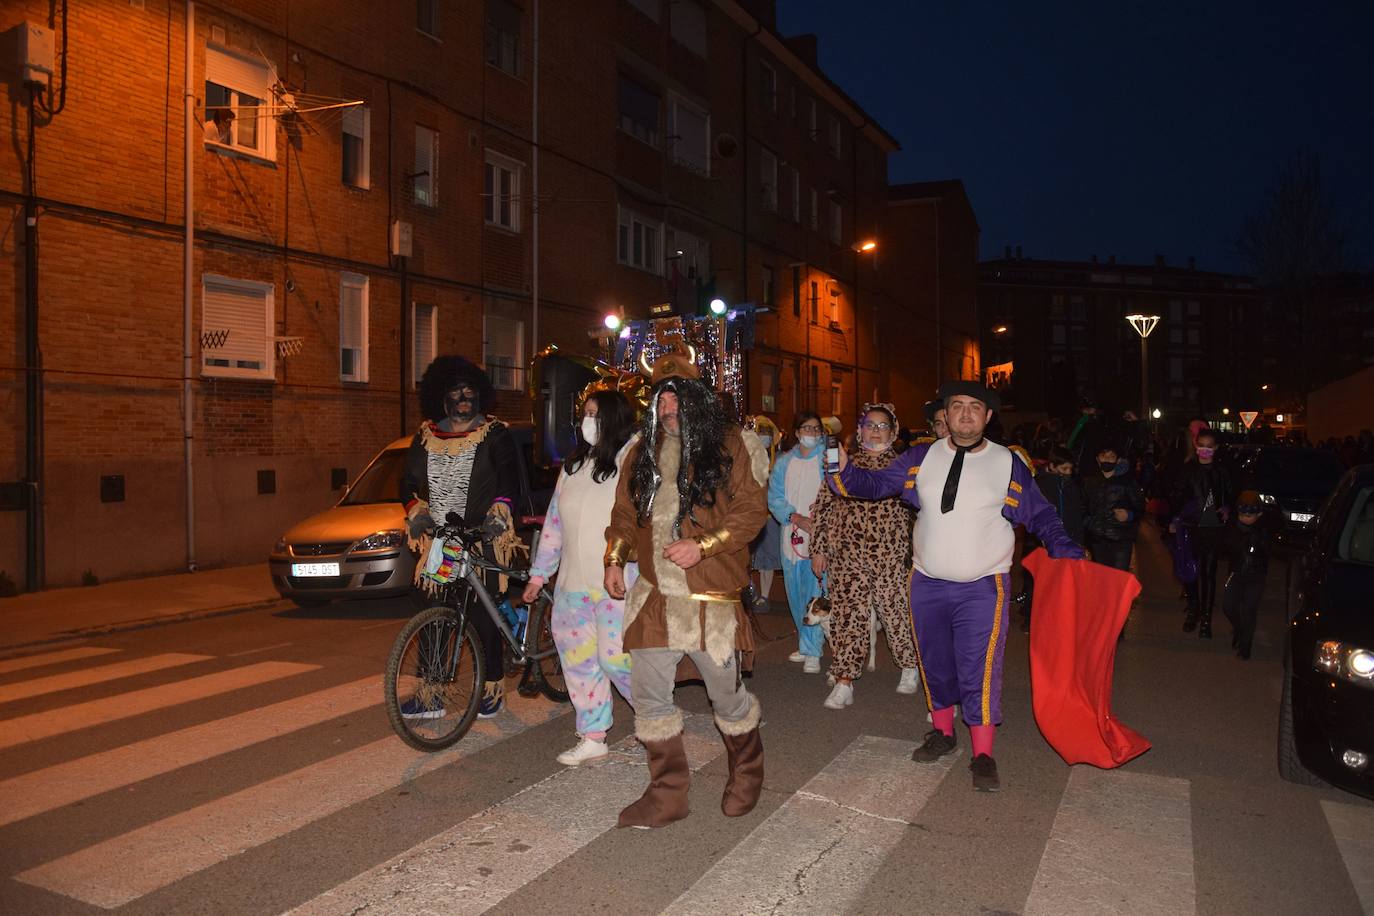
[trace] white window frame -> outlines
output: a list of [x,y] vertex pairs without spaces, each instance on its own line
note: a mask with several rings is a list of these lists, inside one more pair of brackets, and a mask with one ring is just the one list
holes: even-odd
[[[664,253],[672,252],[668,256],[682,258],[677,264],[681,277],[692,281],[697,284],[706,282],[711,275],[710,256],[710,241],[687,230],[669,224],[664,227]],[[665,270],[667,265],[667,256],[664,261]]]
[[275,381],[275,288],[274,284],[229,277],[203,272],[201,290],[201,321],[202,333],[220,330],[229,330],[231,340],[234,328],[221,328],[206,321],[205,311],[207,287],[219,287],[230,292],[244,295],[261,296],[263,300],[263,356],[261,368],[211,365],[206,362],[217,351],[202,349],[201,372],[203,376],[250,379]]
[[777,113],[777,70],[767,63],[759,62],[761,67],[759,88],[761,105],[765,110],[773,113]]
[[831,415],[838,416],[842,413],[843,399],[843,386],[841,381],[832,380],[831,387],[832,400],[831,403]]
[[[518,391],[524,387],[525,358],[524,321],[497,315],[485,314],[483,329],[483,364],[494,388],[505,391]],[[515,346],[516,352],[512,354],[494,354],[491,349],[493,322],[508,322],[513,326]],[[510,361],[493,363],[493,358]]]
[[[415,152],[412,176],[412,198],[415,204],[432,209],[438,207],[437,186],[437,177],[439,158],[439,131],[416,123],[415,128]],[[427,169],[422,169],[421,150],[427,147],[429,160]],[[422,197],[420,177],[426,178]],[[426,175],[420,176],[420,171],[426,171]]]
[[[441,32],[442,26],[441,19],[442,5],[441,0],[417,0],[416,11],[416,31],[423,35],[436,40],[441,40]],[[431,21],[427,23],[423,20],[427,15]]]
[[522,58],[521,38],[524,10],[514,3],[506,3],[510,10],[518,14],[514,31],[505,28],[495,21],[488,1],[485,12],[486,22],[483,53],[486,64],[510,76],[519,77],[523,63]]
[[[341,122],[341,181],[348,187],[364,190],[370,189],[370,109],[366,104],[344,109]],[[342,172],[346,161],[345,152],[349,135],[361,139],[361,152],[359,158],[359,173],[357,182],[350,181],[348,176]]]
[[[412,388],[418,388],[425,370],[438,353],[438,307],[431,303],[411,301],[411,336]],[[427,353],[421,353],[420,327],[422,322],[428,326],[429,348]],[[427,317],[422,314],[422,310],[428,310]]]
[[[342,381],[364,383],[368,382],[369,366],[370,282],[366,275],[349,272],[340,272],[339,314],[339,374]],[[355,330],[358,336],[358,346],[346,348],[357,351],[353,373],[345,373],[343,359],[345,332],[344,296],[347,290],[356,290],[359,294],[359,325]]]
[[[680,96],[669,93],[669,116],[668,133],[670,140],[670,156],[674,163],[696,173],[709,177],[711,173],[710,141],[711,133],[711,117],[709,111],[688,101]],[[686,109],[700,118],[704,123],[702,142],[698,157],[694,158],[691,154],[691,146],[685,143],[679,127],[678,113],[680,109]]]
[[842,245],[843,233],[843,209],[841,203],[831,200],[829,204],[829,238],[831,243],[837,246]]
[[830,313],[829,320],[832,325],[839,325],[841,317],[841,309],[840,300],[841,292],[837,283],[830,281],[828,292],[830,299],[829,309]]
[[[653,220],[626,207],[618,206],[617,246],[616,254],[618,263],[656,275],[662,275],[664,227],[662,221]],[[637,263],[634,254],[636,236],[640,239],[640,249],[647,255],[652,254],[652,262],[644,259]],[[654,234],[653,245],[647,244],[646,233],[650,229]],[[620,240],[622,233],[626,236],[625,250],[622,255]]]
[[773,151],[765,147],[760,147],[760,175],[763,204],[765,210],[776,213],[778,209],[778,157]]
[[[486,225],[518,233],[521,229],[522,185],[524,164],[520,161],[492,150],[486,150],[484,160],[484,220]],[[511,185],[510,204],[510,223],[501,222],[499,204],[499,176],[502,171],[509,173]],[[486,176],[493,173],[492,192],[486,192]]]
[[776,271],[772,265],[762,265],[761,306],[776,306]]
[[[205,81],[205,145],[209,148],[229,151],[243,156],[274,162],[276,158],[275,137],[277,124],[268,109],[271,103],[271,70],[262,60],[249,58],[217,45],[207,44]],[[229,92],[228,103],[235,116],[229,127],[230,135],[228,142],[218,138],[212,124],[213,114],[210,110],[209,84],[213,84]],[[250,107],[256,128],[257,145],[250,147],[238,143],[240,125]],[[247,106],[240,110],[240,99],[245,96],[257,101],[257,106]]]
[[832,115],[829,122],[829,149],[832,155],[837,159],[841,159],[843,155],[843,137],[842,126],[839,118]]

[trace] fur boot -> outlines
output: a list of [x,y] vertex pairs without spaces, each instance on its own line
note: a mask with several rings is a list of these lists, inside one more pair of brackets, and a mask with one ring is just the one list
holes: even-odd
[[717,718],[716,723],[721,732],[726,747],[729,775],[722,799],[721,807],[724,814],[730,817],[742,816],[752,811],[760,798],[764,775],[764,755],[759,728],[761,708],[756,698],[749,712],[742,721],[726,723]]
[[667,722],[636,719],[637,734],[647,753],[650,782],[641,798],[624,809],[619,815],[618,826],[647,828],[664,826],[689,815],[688,798],[690,772],[682,736],[682,721],[680,713]]

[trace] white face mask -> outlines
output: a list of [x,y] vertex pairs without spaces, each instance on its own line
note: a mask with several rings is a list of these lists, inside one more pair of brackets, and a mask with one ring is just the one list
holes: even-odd
[[822,439],[818,436],[808,436],[804,435],[799,437],[799,442],[803,448],[808,450],[816,448],[820,443]]
[[889,443],[876,443],[865,440],[861,442],[865,449],[875,452],[880,452],[884,451],[889,447]]
[[599,422],[597,417],[587,416],[582,419],[580,429],[584,440],[591,446],[596,446],[599,439]]

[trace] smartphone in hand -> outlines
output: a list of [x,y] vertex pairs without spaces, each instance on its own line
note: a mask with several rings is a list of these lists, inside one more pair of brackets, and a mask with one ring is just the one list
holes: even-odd
[[835,474],[839,472],[840,468],[840,446],[838,437],[834,435],[827,435],[826,441],[825,464],[825,470],[827,474]]

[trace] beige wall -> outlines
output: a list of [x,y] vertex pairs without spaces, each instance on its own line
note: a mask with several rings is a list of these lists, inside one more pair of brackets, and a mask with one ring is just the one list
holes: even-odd
[[1374,429],[1374,367],[1369,367],[1314,391],[1307,397],[1306,430],[1309,441],[1316,442],[1334,436],[1343,438],[1348,435],[1357,435],[1362,429]]

